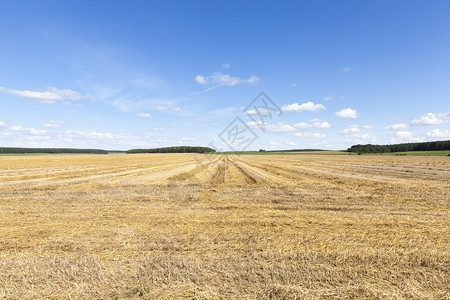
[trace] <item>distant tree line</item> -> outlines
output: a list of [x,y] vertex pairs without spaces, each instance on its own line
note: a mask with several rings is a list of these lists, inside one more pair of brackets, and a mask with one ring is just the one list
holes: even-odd
[[134,149],[126,151],[127,154],[144,153],[200,153],[215,152],[215,150],[211,148],[207,147],[193,146],[175,146],[173,147],[154,148],[152,149]]
[[108,151],[96,149],[84,149],[62,148],[27,148],[7,147],[0,147],[0,153],[5,154],[31,154],[35,153],[58,154],[67,153],[78,154],[108,154]]
[[306,152],[321,151],[325,151],[327,150],[319,149],[298,149],[280,150],[268,150],[260,149],[259,152]]
[[446,150],[450,150],[450,140],[445,141],[426,142],[416,143],[408,143],[385,145],[377,145],[369,144],[363,145],[357,144],[359,145],[354,145],[347,149],[348,152],[365,153],[384,153],[395,152],[418,151],[423,151]]

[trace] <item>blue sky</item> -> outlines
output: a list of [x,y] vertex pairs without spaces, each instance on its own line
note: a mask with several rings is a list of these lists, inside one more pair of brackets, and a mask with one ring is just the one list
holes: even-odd
[[[178,145],[213,145],[219,150],[315,148],[344,149],[356,143],[394,143],[450,139],[450,1],[149,1],[0,1],[0,146],[99,148],[120,150]],[[252,143],[231,144],[230,133],[238,123],[240,132]],[[262,91],[273,101],[270,111],[257,103],[245,110]]]

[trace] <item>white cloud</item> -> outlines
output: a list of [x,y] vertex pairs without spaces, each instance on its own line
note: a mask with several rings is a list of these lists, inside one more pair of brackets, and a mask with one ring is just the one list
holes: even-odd
[[297,86],[297,83],[291,83],[292,88],[293,87]]
[[207,79],[204,76],[198,75],[195,77],[195,81],[201,84],[205,84],[207,83]]
[[325,97],[324,98],[325,101],[329,101],[333,100],[333,97],[331,93],[330,95],[329,95]]
[[413,135],[411,132],[407,131],[398,131],[394,134],[398,137],[402,139],[410,139],[414,136]]
[[47,130],[39,130],[32,127],[24,127],[21,125],[8,125],[4,122],[0,122],[0,130],[2,131],[2,135],[7,136],[16,135],[14,136],[23,135],[27,136],[30,135],[43,135],[47,134]]
[[51,128],[58,128],[62,126],[59,124],[58,124],[47,123],[43,125],[44,127]]
[[193,122],[203,122],[207,123],[209,122],[213,122],[214,120],[210,118],[196,118],[198,119],[194,119]]
[[35,135],[44,134],[47,132],[44,130],[38,130],[34,128],[30,127],[31,128],[26,128],[20,125],[14,125],[9,127],[9,129],[12,131],[21,132]]
[[277,133],[292,132],[297,130],[292,126],[288,124],[281,122],[274,124],[262,123],[264,122],[258,121],[257,122],[251,121],[253,122],[248,122],[246,123],[249,127],[254,128],[261,128],[263,129],[267,132],[273,133]]
[[408,126],[405,124],[395,124],[391,125],[384,127],[385,130],[402,130],[407,128]]
[[427,136],[431,138],[448,139],[450,139],[450,137],[449,130],[441,131],[440,129],[436,129],[430,132],[427,132]]
[[362,130],[361,129],[359,125],[352,125],[338,132],[341,134],[346,135],[358,133]]
[[308,102],[300,104],[296,103],[291,104],[282,106],[281,110],[284,111],[292,111],[296,112],[309,111],[317,112],[321,110],[325,110],[325,106],[321,104],[314,104],[313,102],[309,101]]
[[179,144],[183,144],[197,141],[197,138],[185,137],[181,138],[178,142]]
[[423,142],[424,140],[424,138],[420,137],[416,137],[412,132],[403,130],[399,130],[401,131],[395,131],[394,136],[395,137],[390,140],[391,143],[396,143],[415,142]]
[[149,118],[152,116],[148,113],[138,113],[137,112],[136,117],[143,118]]
[[90,140],[122,140],[130,137],[131,136],[127,134],[117,133],[109,133],[92,131],[90,132],[80,131],[74,130],[76,131],[65,131],[65,137],[71,139],[81,139],[79,138]]
[[331,127],[331,126],[327,121],[323,121],[323,122],[317,119],[312,119],[314,120],[310,120],[309,123],[301,122],[293,125],[295,128],[300,129],[315,128],[322,129],[326,129]]
[[158,101],[155,103],[159,104],[155,109],[159,111],[167,111],[165,110],[174,111],[181,111],[181,108],[177,106],[171,101]]
[[361,143],[368,143],[366,142],[374,143],[377,141],[376,137],[366,132],[361,132],[364,130],[368,130],[367,126],[362,127],[358,125],[354,124],[337,132],[340,134],[344,136],[346,142]]
[[170,101],[156,101],[156,105],[157,104],[165,106],[173,106],[174,104],[174,102]]
[[343,71],[348,72],[352,70],[354,68],[350,67],[345,67],[344,66]]
[[59,100],[70,100],[91,99],[93,96],[89,94],[83,97],[80,93],[72,90],[68,89],[61,90],[54,87],[50,87],[47,91],[43,91],[17,90],[6,88],[0,86],[0,92],[15,95],[20,97],[29,98],[35,99],[42,103],[54,103]]
[[316,133],[304,132],[306,133],[297,132],[299,133],[294,133],[295,136],[306,138],[310,138],[317,139],[324,138],[327,136],[324,134]]
[[280,122],[281,123],[273,124],[267,124],[269,125],[265,126],[265,130],[268,132],[290,132],[295,131],[295,128],[292,126],[291,125]]
[[157,105],[156,110],[161,111],[169,110],[176,111],[181,111],[181,108],[180,107],[168,106],[158,106]]
[[0,122],[0,139],[3,146],[18,147],[47,147],[80,148],[89,148],[126,150],[132,148],[150,148],[167,146],[175,144],[177,142],[170,139],[167,135],[160,133],[161,128],[154,128],[155,133],[143,132],[136,134],[117,132],[109,132],[87,131],[76,130],[60,131],[59,130],[47,132],[46,130],[39,130],[31,127],[27,127],[20,125],[10,125],[4,122]]
[[231,65],[230,63],[223,63],[221,66],[223,67],[221,68],[228,69],[232,66]]
[[429,113],[411,121],[411,125],[416,125],[414,126],[421,125],[432,125],[445,124],[450,122],[450,112],[446,112],[448,113],[439,113],[435,114],[433,113]]
[[261,79],[257,77],[252,75],[247,79],[242,79],[238,77],[234,77],[227,74],[223,74],[219,72],[217,72],[209,76],[206,76],[198,75],[195,77],[195,81],[203,85],[210,84],[214,84],[220,86],[235,86],[239,84],[246,83],[255,83],[257,82]]
[[311,126],[313,125],[303,122],[302,122],[292,125],[296,128],[301,129],[305,129],[313,127]]
[[259,109],[257,110],[249,110],[245,111],[245,114],[250,115],[248,116],[259,115],[258,111]]
[[350,108],[346,108],[336,112],[335,115],[342,118],[358,118],[358,114],[356,110]]
[[32,135],[30,136],[25,136],[25,140],[28,141],[48,141],[52,139],[48,136],[42,135]]
[[326,121],[322,122],[314,122],[312,123],[312,127],[322,129],[326,129],[331,127],[331,125]]
[[65,123],[64,121],[52,120],[47,123],[43,125],[44,127],[51,128],[57,128],[61,127],[62,124],[66,124]]
[[271,110],[263,107],[260,107],[255,110],[249,110],[245,111],[245,114],[250,115],[248,116],[259,115],[257,116],[262,115],[266,116],[271,114]]

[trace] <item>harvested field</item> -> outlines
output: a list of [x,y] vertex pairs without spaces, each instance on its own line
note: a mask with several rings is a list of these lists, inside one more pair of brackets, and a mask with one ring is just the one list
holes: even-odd
[[105,155],[0,157],[0,299],[40,299],[45,298],[78,299],[180,299],[321,299],[338,298],[357,299],[388,298],[450,299],[450,157],[349,156],[299,155],[235,156],[147,154],[143,155]]

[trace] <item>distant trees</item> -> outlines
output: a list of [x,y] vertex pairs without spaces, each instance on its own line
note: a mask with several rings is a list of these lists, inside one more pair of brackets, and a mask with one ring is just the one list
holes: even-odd
[[84,149],[62,148],[28,148],[8,147],[0,147],[0,153],[5,154],[31,154],[35,153],[58,154],[67,153],[80,154],[108,154],[108,151],[96,149]]
[[193,146],[175,146],[173,147],[154,148],[152,149],[134,149],[126,151],[127,154],[144,153],[200,153],[215,152],[215,150],[211,148],[207,147]]
[[347,149],[348,152],[365,153],[386,153],[395,152],[418,151],[425,151],[446,150],[450,150],[450,140],[445,141],[426,142],[416,143],[408,143],[385,145],[375,145],[371,144],[361,145],[354,145]]
[[264,151],[269,152],[308,152],[321,151],[325,151],[327,150],[319,149],[290,149],[288,150],[266,150],[268,151],[264,150]]

